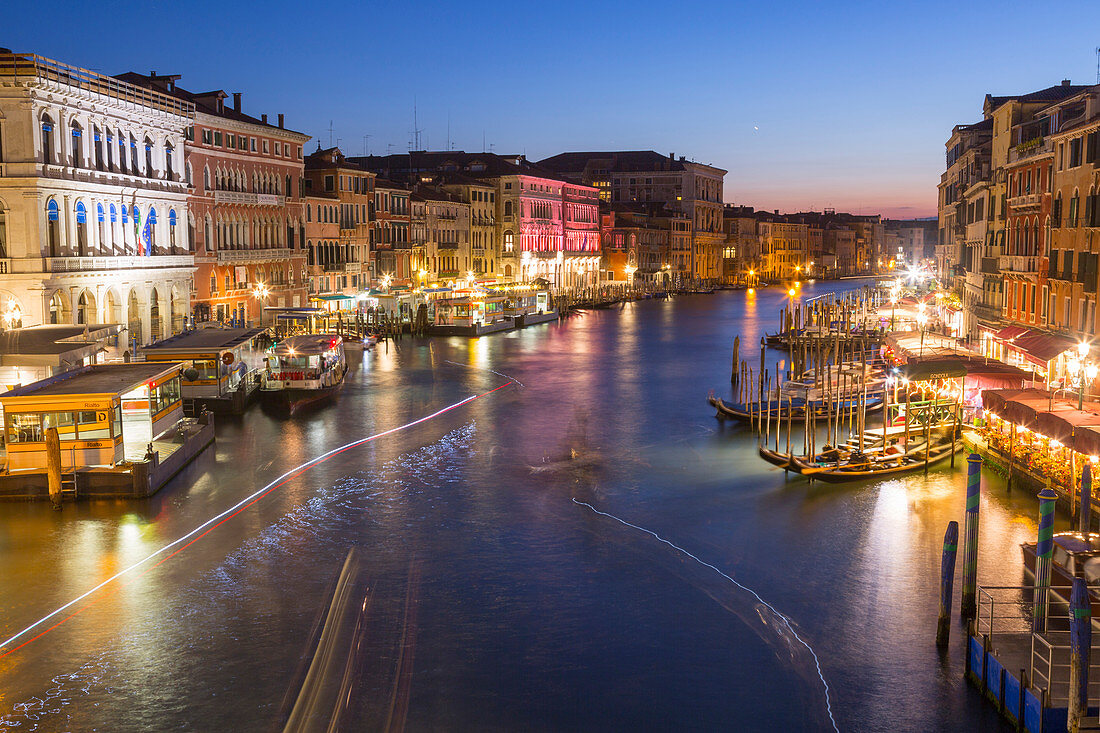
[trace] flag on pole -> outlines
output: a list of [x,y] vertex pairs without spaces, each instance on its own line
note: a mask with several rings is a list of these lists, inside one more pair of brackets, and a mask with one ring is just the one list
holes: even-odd
[[146,216],[144,228],[142,230],[141,237],[139,241],[139,249],[141,254],[147,256],[151,256],[152,252],[152,232],[153,216]]
[[141,229],[140,214],[136,204],[136,191],[132,198],[132,211],[134,227],[135,245],[136,252],[140,255],[143,254],[143,248],[141,244]]

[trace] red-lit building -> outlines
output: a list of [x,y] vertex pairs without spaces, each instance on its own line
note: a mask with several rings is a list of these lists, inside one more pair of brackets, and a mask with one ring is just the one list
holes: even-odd
[[139,74],[132,72],[118,76],[125,81],[173,96],[195,105],[195,120],[185,142],[185,179],[189,186],[189,231],[196,255],[191,308],[196,321],[226,321],[233,318],[251,324],[260,324],[263,306],[305,306],[308,296],[305,268],[305,234],[303,216],[303,145],[310,136],[284,128],[283,114],[278,115],[278,124],[270,124],[265,114],[258,119],[242,112],[241,94],[234,93],[232,107],[225,104],[228,95],[222,90],[194,93],[177,86],[178,75]]

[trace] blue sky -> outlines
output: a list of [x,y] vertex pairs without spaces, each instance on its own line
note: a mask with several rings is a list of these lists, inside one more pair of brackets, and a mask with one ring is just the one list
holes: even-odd
[[416,104],[423,148],[444,149],[448,138],[457,149],[524,153],[533,160],[567,150],[652,148],[727,168],[726,201],[785,211],[825,207],[898,216],[933,215],[944,144],[954,124],[979,120],[984,93],[1009,94],[1044,88],[1068,77],[1076,83],[1096,82],[1096,47],[1100,40],[1095,3],[927,2],[788,2],[720,3],[605,2],[483,3],[478,2],[296,3],[275,0],[265,3],[56,3],[46,24],[34,2],[5,7],[0,45],[111,73],[133,71],[183,74],[180,85],[195,91],[214,88],[242,92],[246,113],[286,113],[287,125],[328,143],[330,121],[344,151],[360,155],[368,142],[371,153],[408,150]]

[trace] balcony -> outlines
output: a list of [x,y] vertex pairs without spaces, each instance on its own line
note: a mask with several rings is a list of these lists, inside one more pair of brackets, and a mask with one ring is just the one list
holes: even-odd
[[1030,210],[1038,210],[1041,204],[1042,197],[1042,193],[1031,193],[1008,198],[1007,202],[1014,212],[1022,212]]
[[345,270],[345,263],[341,262],[336,262],[334,263],[330,262],[322,265],[323,272],[330,273],[343,273]]
[[444,250],[456,250],[459,248],[459,244],[456,242],[437,242],[436,245],[437,249]]
[[1038,137],[1015,146],[1009,149],[1008,154],[1008,163],[1010,163],[1047,154],[1053,153],[1053,142],[1051,138],[1046,138]]
[[[45,271],[53,273],[111,271],[125,270],[178,268],[193,268],[194,258],[190,255],[158,255],[149,257],[133,256],[103,257],[45,257]],[[25,270],[19,269],[24,272],[34,270]]]
[[289,260],[293,256],[295,251],[288,248],[276,248],[274,249],[218,250],[217,255],[217,261],[218,265],[237,264],[259,263]]
[[218,190],[214,192],[215,204],[259,205],[280,207],[284,205],[285,197],[274,194],[263,194],[244,192]]

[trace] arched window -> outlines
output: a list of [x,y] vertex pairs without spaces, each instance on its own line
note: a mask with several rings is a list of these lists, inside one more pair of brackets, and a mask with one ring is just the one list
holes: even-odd
[[192,167],[189,161],[185,165],[185,181],[189,186],[193,185],[192,178]]
[[140,175],[137,142],[135,138],[131,135],[130,140],[130,151],[131,173],[136,176]]
[[512,231],[506,230],[503,234],[503,252],[514,252],[514,235]]
[[6,242],[6,213],[4,210],[0,210],[0,258],[7,258],[8,256]]
[[127,155],[125,133],[121,130],[118,131],[118,154],[119,158],[118,165],[119,172],[125,173],[127,169]]
[[82,151],[82,131],[79,125],[75,121],[70,125],[71,139],[71,165],[75,168],[79,168],[84,166]]
[[54,148],[53,143],[53,124],[51,119],[48,115],[43,115],[41,122],[42,148],[42,163],[53,163]]
[[1070,201],[1068,220],[1068,227],[1078,227],[1079,192],[1076,188]]
[[213,294],[217,292],[217,279],[215,274],[211,274],[210,279],[210,293]]
[[112,203],[109,207],[110,221],[110,241],[112,252],[114,249],[114,245],[116,238],[117,208]]
[[149,211],[147,224],[145,228],[149,233],[146,245],[148,254],[152,254],[156,245],[157,216],[155,208],[150,207]]
[[115,171],[114,156],[114,151],[113,147],[114,139],[109,127],[106,131],[106,137],[104,145],[106,150],[107,164],[107,169],[111,171]]
[[82,256],[87,256],[87,213],[85,205],[81,202],[77,202],[75,209],[77,242],[77,255]]
[[94,310],[94,305],[88,295],[87,291],[83,291],[78,298],[77,311],[77,319],[76,323],[80,325],[92,323],[95,315]]
[[170,143],[165,143],[165,176],[166,180],[174,180],[174,173],[173,148]]
[[208,252],[213,251],[213,230],[212,221],[208,215],[204,222],[204,250]]
[[204,166],[203,177],[203,181],[204,191],[210,189],[210,173],[209,168]]
[[169,245],[172,249],[172,253],[175,253],[177,244],[176,237],[176,233],[177,217],[174,209],[170,209],[169,214]]
[[147,177],[152,178],[155,174],[155,169],[153,163],[153,145],[150,139],[146,138],[144,143],[145,153],[145,172]]
[[1053,223],[1052,223],[1053,227],[1060,227],[1062,224],[1062,196],[1060,191],[1056,196],[1054,202],[1052,214]]
[[513,206],[512,201],[508,200],[510,201],[505,201],[504,206],[504,217],[511,217],[513,212]]
[[193,252],[194,244],[196,240],[195,223],[193,215],[190,212],[188,213],[187,252]]
[[106,232],[106,220],[105,211],[103,205],[97,203],[98,245],[101,254],[106,250],[107,237]]
[[104,169],[103,142],[101,133],[98,127],[93,127],[93,142],[95,166],[99,171],[103,171]]
[[63,323],[64,317],[64,303],[60,292],[55,292],[51,298],[49,309],[49,318],[51,324],[59,324]]

